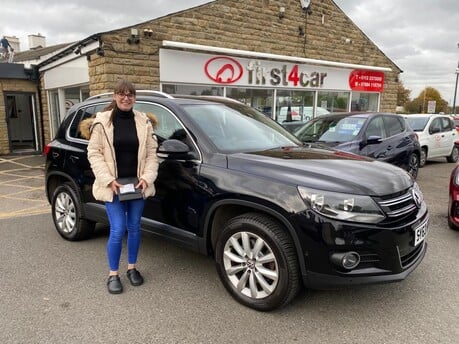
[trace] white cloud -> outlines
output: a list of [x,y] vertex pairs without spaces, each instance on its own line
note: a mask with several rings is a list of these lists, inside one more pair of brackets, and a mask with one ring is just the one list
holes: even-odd
[[[446,101],[452,102],[455,83],[455,71],[459,57],[459,13],[457,0],[387,0],[383,1],[371,0],[335,0],[335,2],[368,37],[399,67],[405,72],[400,75],[405,87],[412,90],[412,97],[416,97],[425,86],[435,87]],[[28,35],[40,33],[45,36],[48,45],[77,41],[96,33],[128,26],[209,2],[209,0],[189,0],[185,1],[155,0],[120,1],[106,0],[74,0],[70,2],[63,0],[17,0],[2,3],[1,34],[20,37],[22,51],[28,49]]]

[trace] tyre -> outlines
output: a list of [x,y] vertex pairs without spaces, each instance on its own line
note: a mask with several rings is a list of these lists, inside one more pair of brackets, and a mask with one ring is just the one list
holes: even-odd
[[53,221],[57,231],[65,240],[75,241],[85,239],[93,233],[96,223],[82,218],[82,207],[80,199],[73,187],[68,183],[66,183],[58,187],[57,187],[53,195],[51,206]]
[[421,150],[419,162],[419,167],[421,168],[425,166],[426,165],[427,157],[427,152],[426,148],[422,148]]
[[459,150],[458,146],[454,145],[451,153],[447,158],[447,162],[452,163],[456,163],[458,161],[459,155]]
[[225,226],[217,240],[215,253],[216,257],[216,265],[219,276],[224,286],[237,301],[246,306],[261,311],[268,311],[286,305],[296,296],[300,289],[300,279],[299,267],[295,248],[291,238],[281,226],[272,220],[262,215],[254,213],[249,213],[231,219]]
[[417,178],[418,172],[420,165],[420,160],[417,154],[412,152],[409,158],[409,159],[407,172],[415,179]]
[[457,231],[459,231],[459,227],[457,227],[448,217],[448,225],[450,229]]

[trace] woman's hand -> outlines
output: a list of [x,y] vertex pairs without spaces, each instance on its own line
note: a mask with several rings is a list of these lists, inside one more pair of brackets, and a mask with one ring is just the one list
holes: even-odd
[[123,185],[119,183],[115,180],[113,180],[110,184],[110,186],[112,190],[114,193],[114,194],[118,195],[119,191],[119,188],[123,186]]
[[148,186],[147,182],[143,179],[140,179],[138,184],[134,187],[137,189],[140,188],[142,189],[142,193],[144,193],[145,190]]

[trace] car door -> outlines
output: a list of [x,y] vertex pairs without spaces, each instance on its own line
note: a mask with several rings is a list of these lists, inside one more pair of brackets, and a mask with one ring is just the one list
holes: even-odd
[[442,133],[442,121],[440,117],[435,117],[431,122],[428,127],[427,132],[427,138],[429,150],[428,155],[429,158],[433,158],[442,156],[446,155],[445,152],[445,143],[442,143],[445,139],[444,133]]
[[[168,231],[168,236],[185,245],[193,243],[192,237],[198,232],[200,215],[202,214],[201,203],[197,197],[200,193],[199,172],[200,162],[196,160],[183,160],[166,157],[159,157],[159,166],[157,178],[155,182],[156,194],[146,200],[142,222],[143,228],[159,234],[164,231]],[[187,144],[192,152],[197,150],[188,133],[176,116],[167,108],[159,104],[138,102],[134,109],[153,114],[158,118],[158,126],[154,129],[159,144],[167,139],[178,139]],[[175,236],[170,233],[176,232]],[[199,156],[198,152],[194,153]]]
[[384,126],[383,116],[381,115],[370,118],[368,123],[364,130],[362,135],[358,154],[380,160],[385,161],[390,157],[390,153],[391,147],[387,147],[385,139],[386,139],[386,134]]
[[361,155],[365,155],[375,159],[396,165],[401,167],[405,166],[408,158],[407,147],[410,143],[410,141],[406,134],[404,121],[401,117],[393,115],[380,115],[372,118],[365,129],[364,134],[363,147],[361,151]]
[[110,103],[106,102],[94,104],[80,108],[75,116],[70,126],[67,134],[70,145],[67,151],[66,162],[66,169],[73,178],[76,181],[80,184],[83,197],[86,201],[99,202],[94,199],[92,192],[92,187],[95,178],[88,160],[87,157],[87,151],[88,139],[82,136],[80,128],[80,123],[84,120],[93,116],[98,112],[102,111]]
[[406,129],[406,122],[402,117],[395,115],[385,115],[383,118],[386,135],[384,142],[387,152],[385,161],[400,167],[406,168],[410,162],[410,157],[413,152],[414,147],[413,140],[407,132]]
[[442,156],[446,156],[450,155],[450,154],[455,143],[455,141],[457,136],[454,123],[451,119],[445,116],[440,117],[441,123],[441,135],[440,133],[441,139],[441,146]]

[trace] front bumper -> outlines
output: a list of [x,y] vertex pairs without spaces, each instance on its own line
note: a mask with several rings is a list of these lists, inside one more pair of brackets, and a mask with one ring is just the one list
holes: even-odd
[[304,284],[307,288],[316,289],[334,289],[353,285],[372,284],[381,283],[398,282],[404,280],[410,273],[414,271],[424,258],[427,250],[427,243],[423,242],[420,250],[410,266],[402,272],[396,273],[391,273],[386,270],[378,269],[370,269],[366,271],[361,271],[357,274],[350,273],[347,275],[330,275],[310,271],[302,275]]
[[[400,219],[373,225],[353,223],[331,220],[310,211],[306,211],[301,215],[297,213],[296,221],[304,259],[301,263],[303,280],[306,287],[316,289],[331,289],[348,285],[394,282],[403,280],[418,266],[424,257],[427,249],[426,236],[429,219],[429,215],[425,202],[416,211]],[[337,254],[342,254],[348,252],[353,252],[358,254],[360,258],[358,265],[349,270],[331,257]],[[421,230],[425,231],[421,239],[417,233]]]

